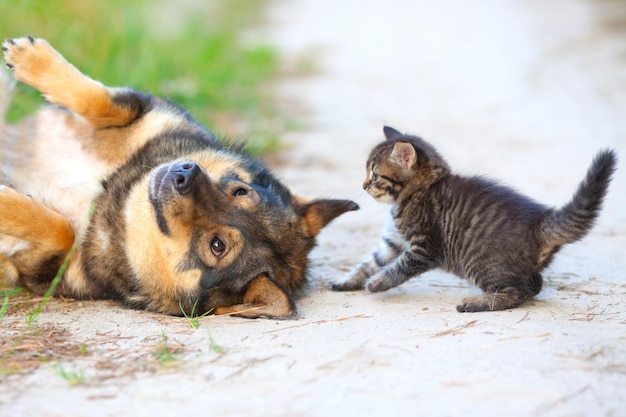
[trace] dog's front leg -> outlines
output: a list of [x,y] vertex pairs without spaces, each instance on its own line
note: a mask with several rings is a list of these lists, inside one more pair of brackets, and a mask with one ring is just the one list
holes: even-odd
[[12,69],[17,79],[39,90],[48,101],[64,106],[87,119],[94,128],[114,127],[125,126],[136,118],[141,109],[141,104],[139,98],[134,103],[130,98],[134,97],[133,90],[107,87],[83,74],[71,64],[45,40],[27,37],[5,40],[2,45],[7,66]]
[[0,234],[10,238],[15,242],[14,248],[2,248],[7,251],[0,259],[11,280],[18,284],[26,286],[38,294],[44,294],[74,243],[75,233],[68,220],[56,212],[46,207],[39,202],[8,187],[0,185]]

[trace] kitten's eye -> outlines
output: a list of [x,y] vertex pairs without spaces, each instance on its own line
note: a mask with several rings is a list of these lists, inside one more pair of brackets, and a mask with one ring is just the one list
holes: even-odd
[[233,192],[233,196],[244,196],[248,194],[248,190],[244,188],[238,188]]
[[210,247],[213,254],[217,257],[219,257],[223,255],[226,249],[226,246],[223,241],[216,236],[211,242]]
[[371,179],[372,181],[376,181],[380,178],[379,174],[376,173],[372,173]]

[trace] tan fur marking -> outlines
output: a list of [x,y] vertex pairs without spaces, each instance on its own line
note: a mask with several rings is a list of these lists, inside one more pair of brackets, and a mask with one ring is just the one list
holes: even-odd
[[300,208],[300,211],[305,210],[301,220],[302,231],[308,236],[313,237],[317,235],[326,225],[338,216],[348,211],[357,210],[359,205],[347,200],[313,200]]
[[174,130],[183,123],[180,116],[167,111],[154,110],[144,115],[134,123],[126,127],[122,127],[115,129],[109,129],[97,130],[93,132],[92,136],[86,138],[85,141],[87,150],[95,154],[100,158],[108,162],[116,164],[120,164],[127,160],[130,156],[155,137],[164,132],[170,130]]
[[[134,187],[130,195],[126,210],[127,232],[127,253],[132,267],[137,275],[144,294],[148,295],[155,307],[161,305],[170,293],[170,298],[174,298],[176,293],[176,287],[174,279],[171,274],[182,251],[171,247],[171,243],[167,244],[164,237],[158,229],[153,209],[149,201],[148,193],[147,178]],[[190,280],[185,280],[188,285]],[[184,247],[183,252],[188,249]]]
[[203,167],[213,181],[217,181],[223,177],[226,173],[231,172],[245,182],[249,183],[253,181],[252,175],[242,166],[242,162],[240,158],[227,151],[222,150],[218,150],[214,152],[209,152],[205,151],[190,155],[190,159]]
[[74,254],[69,265],[62,283],[64,288],[68,291],[64,295],[70,295],[76,297],[85,297],[94,296],[90,292],[90,286],[88,285],[86,276],[82,267],[82,262],[80,259],[80,248]]
[[321,216],[316,209],[310,208],[305,215],[302,220],[303,230],[306,236],[316,236],[321,230],[325,225],[325,221]]
[[[200,237],[198,244],[199,248],[204,248],[204,250],[199,250],[199,256],[206,266],[213,267],[225,267],[231,264],[239,255],[243,247],[243,238],[241,234],[238,230],[222,225],[210,225],[211,227],[205,230],[203,236]],[[223,241],[226,246],[226,250],[224,254],[218,258],[210,250],[211,242],[216,235]],[[191,238],[190,234],[187,238],[187,245]]]
[[74,241],[74,232],[69,222],[61,215],[49,209],[36,200],[21,194],[6,186],[0,186],[0,228],[0,232],[23,240],[35,243],[43,249],[56,250],[69,250]]
[[295,312],[292,301],[286,293],[278,287],[267,277],[263,275],[256,278],[249,284],[243,297],[243,304],[239,304],[230,306],[223,306],[216,308],[215,314],[220,315],[235,315],[240,317],[253,318],[258,318],[263,316],[279,318],[287,318],[292,317]]

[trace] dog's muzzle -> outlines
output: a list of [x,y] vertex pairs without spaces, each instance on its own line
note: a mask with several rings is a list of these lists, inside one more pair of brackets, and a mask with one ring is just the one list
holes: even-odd
[[198,165],[192,162],[181,162],[171,167],[169,171],[170,178],[173,186],[181,195],[187,194],[191,188],[195,179],[201,171]]

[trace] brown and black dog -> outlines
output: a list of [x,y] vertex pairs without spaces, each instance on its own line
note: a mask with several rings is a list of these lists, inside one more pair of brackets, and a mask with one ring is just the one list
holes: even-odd
[[[7,39],[2,46],[7,65],[17,79],[38,89],[51,104],[17,126],[0,122],[0,275],[17,285],[25,286],[42,295],[47,289],[76,241],[76,249],[55,293],[75,298],[116,299],[131,307],[178,315],[212,311],[218,314],[236,314],[246,317],[293,317],[295,313],[294,295],[305,285],[309,253],[320,230],[340,214],[359,208],[350,200],[307,200],[295,196],[258,160],[224,144],[179,107],[163,99],[126,88],[110,88],[82,74],[44,40],[29,38]],[[11,79],[4,72],[0,76],[0,110],[3,116],[9,101]]]

